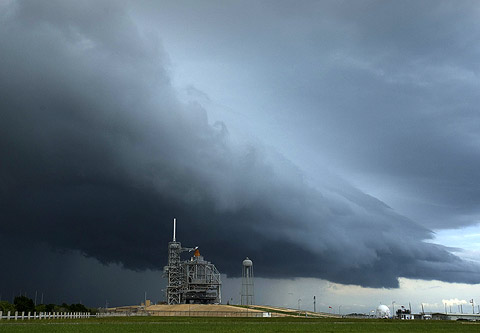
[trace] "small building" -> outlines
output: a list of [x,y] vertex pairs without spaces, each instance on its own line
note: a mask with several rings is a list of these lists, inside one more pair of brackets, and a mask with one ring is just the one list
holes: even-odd
[[432,315],[432,319],[441,320],[466,321],[480,321],[480,314],[476,314],[456,313],[433,313]]
[[432,315],[431,314],[419,313],[418,314],[414,314],[414,316],[412,313],[413,319],[418,320],[430,320],[432,319]]
[[397,319],[406,320],[411,320],[415,319],[413,314],[411,314],[411,311],[403,306],[396,311],[396,317]]

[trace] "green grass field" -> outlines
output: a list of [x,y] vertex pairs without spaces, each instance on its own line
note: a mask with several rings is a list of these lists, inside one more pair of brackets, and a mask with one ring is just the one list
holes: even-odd
[[0,332],[178,332],[226,332],[230,333],[241,332],[386,332],[390,333],[401,332],[453,332],[457,333],[466,332],[480,332],[480,323],[445,321],[414,321],[331,319],[283,318],[214,318],[164,317],[110,317],[112,318],[69,320],[21,321],[0,321]]

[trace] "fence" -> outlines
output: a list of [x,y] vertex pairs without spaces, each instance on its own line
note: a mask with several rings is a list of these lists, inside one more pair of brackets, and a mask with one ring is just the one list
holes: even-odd
[[10,311],[8,311],[5,316],[1,310],[0,313],[0,320],[32,320],[55,319],[68,319],[85,318],[89,318],[93,316],[89,313],[81,312],[38,312],[40,313],[34,312],[20,312],[16,311],[13,313]]
[[89,313],[79,312],[19,312],[17,311],[13,312],[9,311],[5,314],[0,310],[0,320],[35,320],[58,319],[68,319],[89,318],[98,317],[96,318],[109,317],[140,316],[163,316],[168,317],[172,316],[195,317],[274,317],[278,317],[283,315],[267,312],[241,311],[237,312],[231,311],[151,311],[131,312],[127,311],[123,312],[110,312],[98,313],[93,315]]

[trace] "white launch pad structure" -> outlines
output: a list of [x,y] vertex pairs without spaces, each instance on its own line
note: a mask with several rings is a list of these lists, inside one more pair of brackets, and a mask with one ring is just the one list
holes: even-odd
[[[213,264],[205,260],[200,254],[198,247],[192,248],[186,248],[182,247],[181,243],[176,241],[176,219],[173,220],[173,240],[168,243],[168,265],[164,267],[164,275],[167,279],[166,300],[169,305],[176,304],[217,304],[221,302],[221,282],[220,273]],[[193,256],[188,260],[182,260],[180,255],[184,252],[193,252]]]

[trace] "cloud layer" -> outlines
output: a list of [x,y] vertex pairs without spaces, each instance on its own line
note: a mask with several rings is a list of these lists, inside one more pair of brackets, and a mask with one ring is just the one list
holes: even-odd
[[[478,105],[479,50],[474,41],[480,37],[479,12],[475,2],[469,1],[453,4],[447,1],[367,1],[353,3],[334,1],[302,1],[301,5],[287,1],[256,1],[237,3],[210,2],[210,6],[177,2],[161,7],[147,2],[135,8],[139,16],[151,18],[147,25],[161,26],[162,36],[176,67],[175,78],[186,85],[191,83],[228,106],[235,112],[224,112],[215,116],[228,121],[229,128],[237,127],[261,134],[262,140],[280,149],[310,174],[315,174],[315,164],[325,164],[369,194],[373,194],[407,216],[432,229],[456,228],[480,222],[479,200],[480,136]],[[183,22],[179,30],[175,22]]]
[[104,263],[120,263],[131,270],[161,269],[166,262],[166,245],[171,236],[171,221],[174,216],[179,220],[178,239],[186,245],[198,245],[207,259],[213,261],[221,272],[234,276],[239,275],[239,263],[246,255],[254,260],[257,275],[267,277],[318,277],[341,283],[375,287],[397,287],[399,277],[475,283],[480,279],[480,267],[455,257],[446,247],[423,242],[433,236],[429,230],[398,214],[379,200],[364,193],[324,170],[317,170],[322,182],[314,185],[306,180],[301,170],[282,155],[257,143],[240,143],[229,136],[227,125],[220,122],[210,123],[205,109],[200,104],[180,102],[170,81],[168,58],[155,32],[142,31],[125,9],[109,2],[80,2],[52,1],[44,3],[18,1],[5,5],[1,19],[0,104],[0,234],[11,239],[22,239],[27,249],[30,242],[45,243],[54,249],[77,250]]

